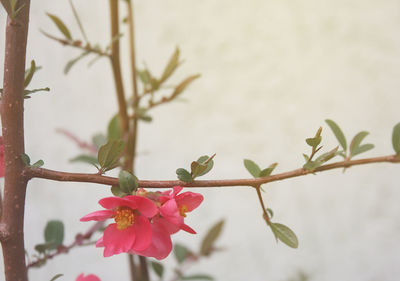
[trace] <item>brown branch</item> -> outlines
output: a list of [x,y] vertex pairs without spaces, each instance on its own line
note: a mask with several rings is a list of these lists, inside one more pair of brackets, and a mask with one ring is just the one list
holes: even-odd
[[120,37],[119,32],[119,0],[109,0],[110,11],[111,25],[111,37],[112,41],[111,48],[111,55],[110,59],[115,83],[117,97],[119,109],[120,122],[121,126],[121,130],[124,136],[128,133],[129,125],[125,95],[122,77],[120,59],[120,40],[115,38]]
[[[347,160],[321,166],[312,171],[308,171],[302,168],[269,176],[252,179],[237,179],[215,180],[197,180],[189,183],[178,180],[164,180],[160,181],[146,180],[139,180],[139,186],[145,188],[170,188],[174,186],[195,187],[221,187],[244,186],[249,186],[256,187],[266,183],[272,182],[319,172],[335,169],[368,164],[379,163],[399,163],[400,159],[395,155],[390,155],[388,156],[384,156],[371,158],[367,158],[355,160]],[[41,168],[29,168],[25,170],[25,175],[29,178],[41,178],[59,181],[82,182],[87,182],[108,185],[118,185],[118,178],[109,177],[95,174],[72,173],[55,171]]]
[[51,254],[47,255],[43,258],[40,258],[36,260],[31,262],[27,265],[27,269],[37,266],[41,265],[44,262],[49,259],[51,259],[61,254],[66,254],[72,249],[78,246],[83,246],[88,244],[83,244],[84,240],[89,240],[95,232],[102,228],[104,224],[103,220],[102,222],[97,222],[91,227],[83,234],[76,234],[74,242],[67,246],[62,246],[57,249],[57,251]]
[[4,148],[5,178],[4,185],[4,193],[0,231],[1,235],[0,238],[2,246],[4,265],[4,269],[6,281],[28,281],[25,260],[24,237],[23,227],[24,225],[24,214],[27,180],[23,175],[24,167],[20,157],[24,152],[23,100],[25,65],[27,38],[29,22],[29,14],[30,0],[19,0],[16,8],[19,11],[12,20],[8,15],[6,26],[5,52],[4,67],[3,90],[0,109],[1,111],[2,129]]
[[7,14],[10,15],[11,15],[11,10],[10,1],[8,0],[0,0],[1,3],[6,11]]

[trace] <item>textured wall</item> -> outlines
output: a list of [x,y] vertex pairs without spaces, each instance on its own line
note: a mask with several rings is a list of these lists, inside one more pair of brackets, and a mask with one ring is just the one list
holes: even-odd
[[[217,153],[215,167],[208,178],[248,177],[241,160],[248,157],[265,166],[279,161],[278,172],[300,167],[303,161],[301,153],[309,150],[303,139],[313,135],[320,125],[324,126],[325,148],[336,146],[333,136],[322,120],[329,118],[336,120],[349,138],[362,130],[370,131],[369,141],[377,146],[365,156],[375,156],[392,153],[390,138],[393,125],[399,121],[400,87],[400,3],[394,0],[372,1],[294,0],[212,1],[147,0],[136,2],[137,43],[139,67],[144,61],[157,74],[177,44],[181,47],[185,63],[177,75],[176,81],[187,74],[200,72],[202,76],[184,96],[187,102],[178,102],[153,110],[154,123],[141,125],[137,174],[141,179],[172,179],[176,168],[186,166],[199,155]],[[264,195],[267,203],[275,212],[275,219],[292,227],[299,237],[300,247],[296,251],[275,243],[272,234],[263,221],[255,192],[249,188],[201,190],[206,199],[196,213],[190,215],[189,222],[199,233],[198,238],[182,233],[173,238],[198,248],[200,237],[210,225],[223,217],[228,221],[219,244],[226,250],[190,269],[192,273],[205,272],[213,274],[217,280],[287,280],[300,270],[310,275],[312,280],[334,281],[339,280],[398,280],[400,215],[398,176],[399,167],[387,164],[351,168],[343,174],[340,170],[269,184]],[[50,86],[51,94],[39,94],[26,102],[26,149],[31,158],[44,160],[47,168],[74,171],[94,171],[83,165],[70,165],[67,160],[80,152],[74,145],[55,132],[55,128],[67,128],[87,140],[95,132],[104,131],[106,122],[117,111],[108,62],[103,59],[87,70],[87,60],[76,66],[67,77],[62,74],[63,65],[79,52],[58,45],[42,36],[40,28],[55,34],[57,30],[44,15],[45,11],[57,14],[72,25],[73,17],[67,1],[41,0],[32,3],[28,59],[35,59],[43,68],[34,79],[32,86]],[[85,230],[88,225],[78,221],[79,217],[97,208],[97,200],[109,194],[108,188],[96,185],[60,183],[35,180],[29,184],[25,225],[27,250],[32,254],[34,245],[42,240],[42,229],[48,219],[59,218],[65,222],[67,231],[66,241],[72,241],[74,233]],[[81,272],[95,272],[105,280],[125,280],[126,257],[120,256],[104,259],[98,249],[89,248],[75,250],[48,263],[47,268],[30,270],[31,280],[49,280],[55,273],[65,273],[65,280],[72,280]],[[108,3],[92,0],[77,3],[91,40],[106,45],[108,41]],[[4,49],[5,12],[0,10],[0,54]],[[78,28],[74,26],[72,32],[78,35]],[[167,261],[172,266],[174,262],[171,256]]]

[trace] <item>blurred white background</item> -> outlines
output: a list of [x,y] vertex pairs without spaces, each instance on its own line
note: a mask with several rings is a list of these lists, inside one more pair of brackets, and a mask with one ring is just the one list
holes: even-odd
[[[138,66],[142,68],[144,61],[155,74],[160,73],[177,44],[185,61],[175,76],[175,83],[189,74],[202,73],[201,79],[195,82],[183,96],[188,102],[175,102],[151,111],[154,121],[140,126],[137,176],[142,179],[175,179],[175,168],[186,167],[200,155],[216,153],[214,169],[206,178],[214,179],[250,177],[241,163],[244,158],[250,158],[264,166],[279,161],[277,172],[292,170],[303,165],[302,153],[310,150],[303,140],[313,135],[319,126],[323,125],[324,149],[336,147],[336,140],[323,121],[328,117],[340,125],[349,139],[362,130],[371,131],[366,140],[377,147],[363,156],[368,157],[392,154],[391,139],[392,128],[399,121],[400,87],[400,2],[393,0],[335,0],[265,0],[243,1],[148,0],[135,2]],[[275,221],[289,225],[299,235],[300,249],[294,250],[276,242],[263,220],[255,191],[245,187],[205,189],[196,190],[206,196],[203,205],[188,217],[188,223],[198,231],[198,235],[178,234],[173,239],[196,249],[208,228],[221,218],[226,218],[226,226],[218,244],[225,250],[191,268],[187,273],[209,273],[219,280],[263,280],[284,281],[294,278],[299,270],[310,276],[310,280],[328,281],[345,280],[398,280],[400,258],[399,254],[400,212],[399,166],[388,164],[353,167],[347,171],[335,170],[267,185],[264,199],[275,212]],[[26,150],[33,160],[44,159],[46,168],[79,172],[95,172],[84,164],[70,164],[68,160],[81,152],[76,145],[57,133],[55,128],[64,128],[89,141],[94,133],[105,131],[106,123],[117,110],[114,86],[108,61],[104,59],[87,69],[87,59],[76,65],[68,76],[62,75],[66,62],[80,54],[77,50],[61,46],[42,35],[40,29],[58,36],[58,31],[44,13],[49,12],[61,17],[77,38],[80,34],[67,1],[42,0],[32,2],[27,62],[33,59],[44,68],[33,78],[32,87],[51,87],[51,93],[38,93],[25,103]],[[43,229],[48,219],[62,219],[66,226],[66,244],[73,240],[75,233],[86,230],[90,224],[78,222],[80,217],[99,208],[97,200],[110,194],[108,187],[92,184],[61,183],[32,179],[28,188],[25,231],[27,252],[33,254],[34,245],[43,241]],[[91,247],[74,250],[49,262],[45,268],[29,270],[30,280],[46,281],[59,272],[64,274],[63,280],[74,280],[80,272],[95,273],[105,280],[127,280],[127,258],[123,255],[103,259],[101,250]],[[105,46],[109,41],[108,1],[75,1],[90,40]],[[5,11],[0,9],[0,66],[4,60]],[[122,54],[126,77],[125,84],[130,87],[127,52]],[[175,265],[172,255],[165,260],[169,267]]]

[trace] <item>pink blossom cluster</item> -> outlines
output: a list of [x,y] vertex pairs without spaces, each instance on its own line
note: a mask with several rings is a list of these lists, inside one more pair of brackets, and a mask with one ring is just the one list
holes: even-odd
[[153,257],[160,260],[166,258],[172,249],[171,235],[181,230],[194,234],[196,233],[193,229],[184,223],[186,213],[190,212],[199,206],[203,200],[203,196],[197,193],[189,192],[180,193],[183,187],[175,186],[172,190],[161,192],[149,192],[141,188],[137,191],[135,195],[130,195],[123,197],[107,197],[100,200],[99,203],[105,209],[91,213],[81,218],[81,221],[102,221],[113,217],[115,222],[108,225],[104,231],[104,235],[96,242],[96,247],[104,247],[104,257],[108,257],[120,253],[125,253],[136,254],[149,257]]

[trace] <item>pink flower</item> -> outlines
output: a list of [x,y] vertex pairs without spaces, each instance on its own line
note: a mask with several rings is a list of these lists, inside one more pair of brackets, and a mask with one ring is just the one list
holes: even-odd
[[4,177],[4,151],[3,138],[4,137],[0,136],[0,177]]
[[75,281],[101,281],[100,278],[93,274],[90,274],[85,277],[83,273],[81,274],[77,277]]
[[184,218],[186,217],[186,213],[190,212],[198,207],[204,199],[202,195],[197,193],[189,192],[185,192],[178,195],[178,193],[184,188],[179,186],[175,186],[172,191],[163,192],[163,196],[160,197],[161,206],[160,209],[160,214],[165,220],[159,221],[164,227],[171,234],[175,233],[181,229],[190,233],[196,234],[194,230],[184,223]]
[[152,242],[153,237],[152,232],[152,227],[149,219],[157,214],[158,210],[154,202],[147,198],[140,196],[130,195],[123,198],[117,197],[108,197],[100,200],[99,204],[107,210],[96,211],[81,218],[81,221],[91,221],[89,220],[102,221],[110,218],[114,218],[115,222],[107,226],[102,237],[98,241],[96,247],[105,247],[104,252],[104,257],[107,257],[124,252],[142,251],[149,247]]

